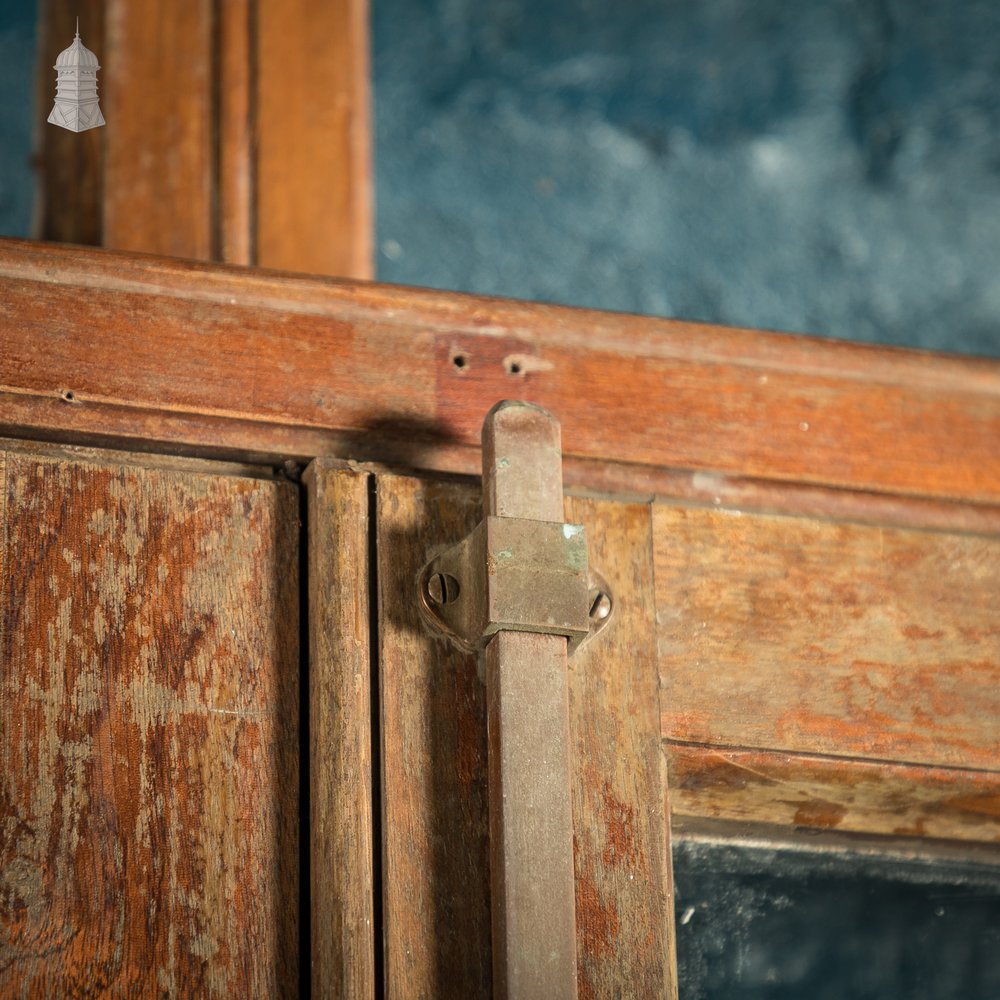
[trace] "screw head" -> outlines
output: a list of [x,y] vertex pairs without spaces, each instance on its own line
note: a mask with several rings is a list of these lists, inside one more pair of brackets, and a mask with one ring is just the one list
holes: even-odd
[[458,597],[460,589],[457,579],[449,574],[440,572],[431,575],[427,581],[426,588],[426,593],[429,600],[432,604],[443,605],[453,603]]
[[598,590],[591,595],[591,605],[589,613],[590,619],[595,622],[599,622],[604,620],[610,615],[612,608],[612,602],[609,594],[601,590]]

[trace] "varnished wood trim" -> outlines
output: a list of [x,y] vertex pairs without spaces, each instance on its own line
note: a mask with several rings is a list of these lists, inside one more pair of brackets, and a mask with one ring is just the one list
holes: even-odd
[[234,264],[255,264],[255,117],[256,103],[254,50],[256,26],[256,0],[226,0],[218,4],[216,84],[218,105],[215,120],[218,149],[217,205],[218,219],[218,255],[221,260]]
[[101,104],[106,120],[106,150],[103,195],[103,244],[110,247],[208,259],[217,257],[216,43],[216,13],[214,0],[196,0],[172,5],[141,0],[106,0],[107,22]]
[[373,277],[370,127],[370,84],[367,0],[255,0],[258,13],[257,44],[257,262],[264,266],[356,278]]
[[[184,444],[205,437],[204,422],[243,422],[228,439],[242,451],[267,450],[277,434],[290,450],[313,455],[324,438],[356,441],[355,457],[373,457],[368,445],[392,447],[407,466],[474,473],[478,465],[478,427],[497,398],[516,397],[543,404],[561,417],[568,467],[578,459],[873,492],[997,504],[1000,497],[1000,363],[554,307],[11,241],[0,241],[0,328],[7,348],[0,357],[0,389],[38,400],[54,400],[69,385],[83,404],[47,421],[43,411],[36,429],[84,427],[84,408],[100,410],[104,432],[129,437],[134,411],[164,419],[165,439]],[[0,422],[10,425],[10,399],[4,397]],[[460,370],[452,362],[457,351],[468,361]],[[520,374],[508,373],[516,355]]]

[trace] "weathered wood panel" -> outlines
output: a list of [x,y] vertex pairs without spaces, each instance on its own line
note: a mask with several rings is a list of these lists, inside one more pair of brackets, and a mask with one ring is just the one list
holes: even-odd
[[571,735],[574,743],[573,802],[575,835],[579,984],[580,1000],[629,995],[666,998],[677,996],[669,826],[664,806],[659,730],[659,698],[656,659],[654,587],[650,507],[572,498],[566,500],[566,520],[586,525],[590,563],[603,574],[615,599],[613,617],[599,637],[569,657]]
[[368,541],[368,475],[317,461],[305,473],[308,500],[310,669],[309,728],[310,753],[312,996],[323,1000],[375,998],[374,939],[378,932],[373,909],[372,738]]
[[477,673],[476,658],[458,653],[444,641],[430,637],[418,614],[414,588],[417,574],[431,549],[452,544],[476,525],[480,508],[471,489],[460,485],[389,476],[377,478],[378,605],[381,730],[385,1000],[425,997],[491,997],[491,966],[486,717],[485,688]]
[[849,760],[751,750],[700,747],[668,743],[663,746],[669,771],[672,811],[675,821],[710,819],[816,830],[835,830],[848,833],[992,843],[1000,842],[1000,773]]
[[[621,315],[293,276],[0,240],[0,425],[21,421],[23,433],[96,433],[125,439],[146,436],[188,447],[223,447],[247,453],[333,454],[383,458],[412,467],[476,472],[481,415],[499,398],[515,397],[542,404],[561,417],[567,475],[573,483],[605,482],[603,459],[631,467],[616,479],[626,491],[632,471],[680,469],[857,489],[995,503],[1000,499],[1000,364]],[[69,387],[81,405],[62,407],[59,394]]]
[[214,118],[216,110],[215,50],[215,17],[213,0],[193,0],[172,4],[123,0],[106,0],[106,51],[100,54],[106,68],[102,74],[102,108],[106,117],[103,199],[103,242],[106,247],[212,260],[219,253],[216,220],[217,177]]
[[[379,589],[386,997],[487,997],[491,988],[486,720],[485,692],[474,657],[462,655],[442,640],[431,638],[419,617],[413,590],[418,571],[431,551],[459,540],[479,521],[478,490],[467,485],[378,476]],[[594,555],[617,597],[616,621],[599,641],[570,658],[570,680],[578,967],[580,997],[607,996],[636,989],[636,995],[671,996],[673,972],[669,878],[661,780],[661,761],[652,624],[652,577],[649,507],[569,499],[566,512],[586,525]]]
[[267,267],[367,279],[374,276],[370,121],[368,0],[257,0],[257,264]]
[[997,769],[1000,758],[1000,634],[1000,538],[926,532],[657,505],[654,512],[659,659],[663,697],[663,736],[676,741],[967,768]]
[[0,994],[54,997],[92,995],[260,996],[297,994],[298,770],[298,510],[295,488],[274,482],[50,457],[12,449],[3,455],[0,604]]

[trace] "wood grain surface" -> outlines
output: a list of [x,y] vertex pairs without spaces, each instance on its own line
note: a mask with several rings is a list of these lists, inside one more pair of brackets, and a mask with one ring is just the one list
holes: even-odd
[[291,484],[31,454],[24,449],[0,451],[0,610],[0,996],[288,996],[297,995],[298,771],[298,504]]
[[83,40],[101,58],[100,99],[108,126],[77,135],[49,125],[43,128],[39,150],[39,234],[46,239],[367,279],[373,277],[373,239],[368,8],[367,0],[228,0],[224,3],[197,0],[167,6],[146,0],[87,0],[74,6],[61,0],[45,0],[40,11],[40,66],[36,85],[43,107],[54,97],[54,58],[72,39],[74,15],[80,14]]
[[319,460],[307,469],[310,667],[309,728],[310,753],[312,996],[318,1000],[375,998],[375,936],[378,932],[373,907],[372,738],[368,541],[368,476]]
[[677,996],[669,826],[664,806],[659,730],[659,698],[656,662],[654,587],[650,506],[571,498],[566,501],[566,520],[586,527],[590,562],[605,577],[614,598],[613,617],[600,635],[569,657],[575,832],[579,981],[580,1000],[628,995],[667,998]]
[[1000,844],[1000,773],[981,771],[880,763],[753,750],[701,747],[665,742],[664,748],[669,774],[671,808],[675,823],[708,819],[812,830],[834,830],[846,833]]
[[1000,621],[997,614],[1000,585],[1000,538],[916,531],[709,510],[688,510],[657,505],[654,509],[659,662],[663,695],[663,736],[676,741],[964,768],[997,769],[1000,764]]
[[[465,485],[382,475],[378,479],[379,594],[385,916],[385,985],[387,997],[486,997],[490,995],[490,934],[485,691],[474,660],[430,635],[420,619],[412,593],[417,573],[430,553],[459,539],[479,521],[478,490]],[[620,994],[670,996],[673,977],[668,862],[662,794],[656,672],[652,634],[652,587],[649,508],[570,499],[566,514],[585,523],[595,556],[617,595],[616,621],[602,637],[570,658],[571,717],[579,991],[583,998]]]
[[[410,467],[476,473],[481,416],[499,398],[521,398],[545,406],[561,418],[567,475],[582,484],[576,460],[612,461],[636,468],[671,468],[869,491],[990,503],[1000,502],[1000,363],[508,301],[300,277],[16,241],[0,241],[0,425],[20,424],[22,434],[95,434],[122,440],[146,437],[178,447],[234,449],[243,453],[337,454],[355,458],[387,458]],[[66,389],[74,391],[75,407],[61,405]]]
[[374,277],[373,237],[368,0],[255,0],[258,18],[256,63],[257,227],[256,262],[266,267],[366,279]]
[[216,223],[217,177],[214,116],[216,112],[215,43],[215,4],[210,0],[187,0],[183,3],[166,4],[143,0],[106,0],[106,51],[100,54],[105,68],[100,76],[102,108],[108,125],[99,131],[106,132],[103,195],[103,244],[108,247],[204,259],[218,257],[218,235]]
[[218,108],[214,123],[217,146],[218,193],[216,206],[218,234],[217,258],[229,263],[250,265],[256,262],[256,174],[255,139],[257,96],[255,73],[256,3],[252,0],[227,0],[217,5],[217,40]]
[[458,541],[479,522],[479,505],[472,490],[461,485],[390,476],[377,478],[379,661],[381,707],[384,955],[385,1000],[426,997],[470,998],[491,996],[491,962],[486,715],[485,687],[477,674],[476,658],[457,652],[443,640],[431,638],[418,613],[414,581],[430,550]]

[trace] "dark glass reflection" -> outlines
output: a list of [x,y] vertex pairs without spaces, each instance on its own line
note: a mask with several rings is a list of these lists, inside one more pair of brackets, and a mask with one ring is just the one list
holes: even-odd
[[704,842],[675,841],[674,858],[680,996],[687,1000],[800,1000],[996,1000],[1000,995],[1000,866],[935,859],[918,860],[840,851],[809,851],[730,846]]

